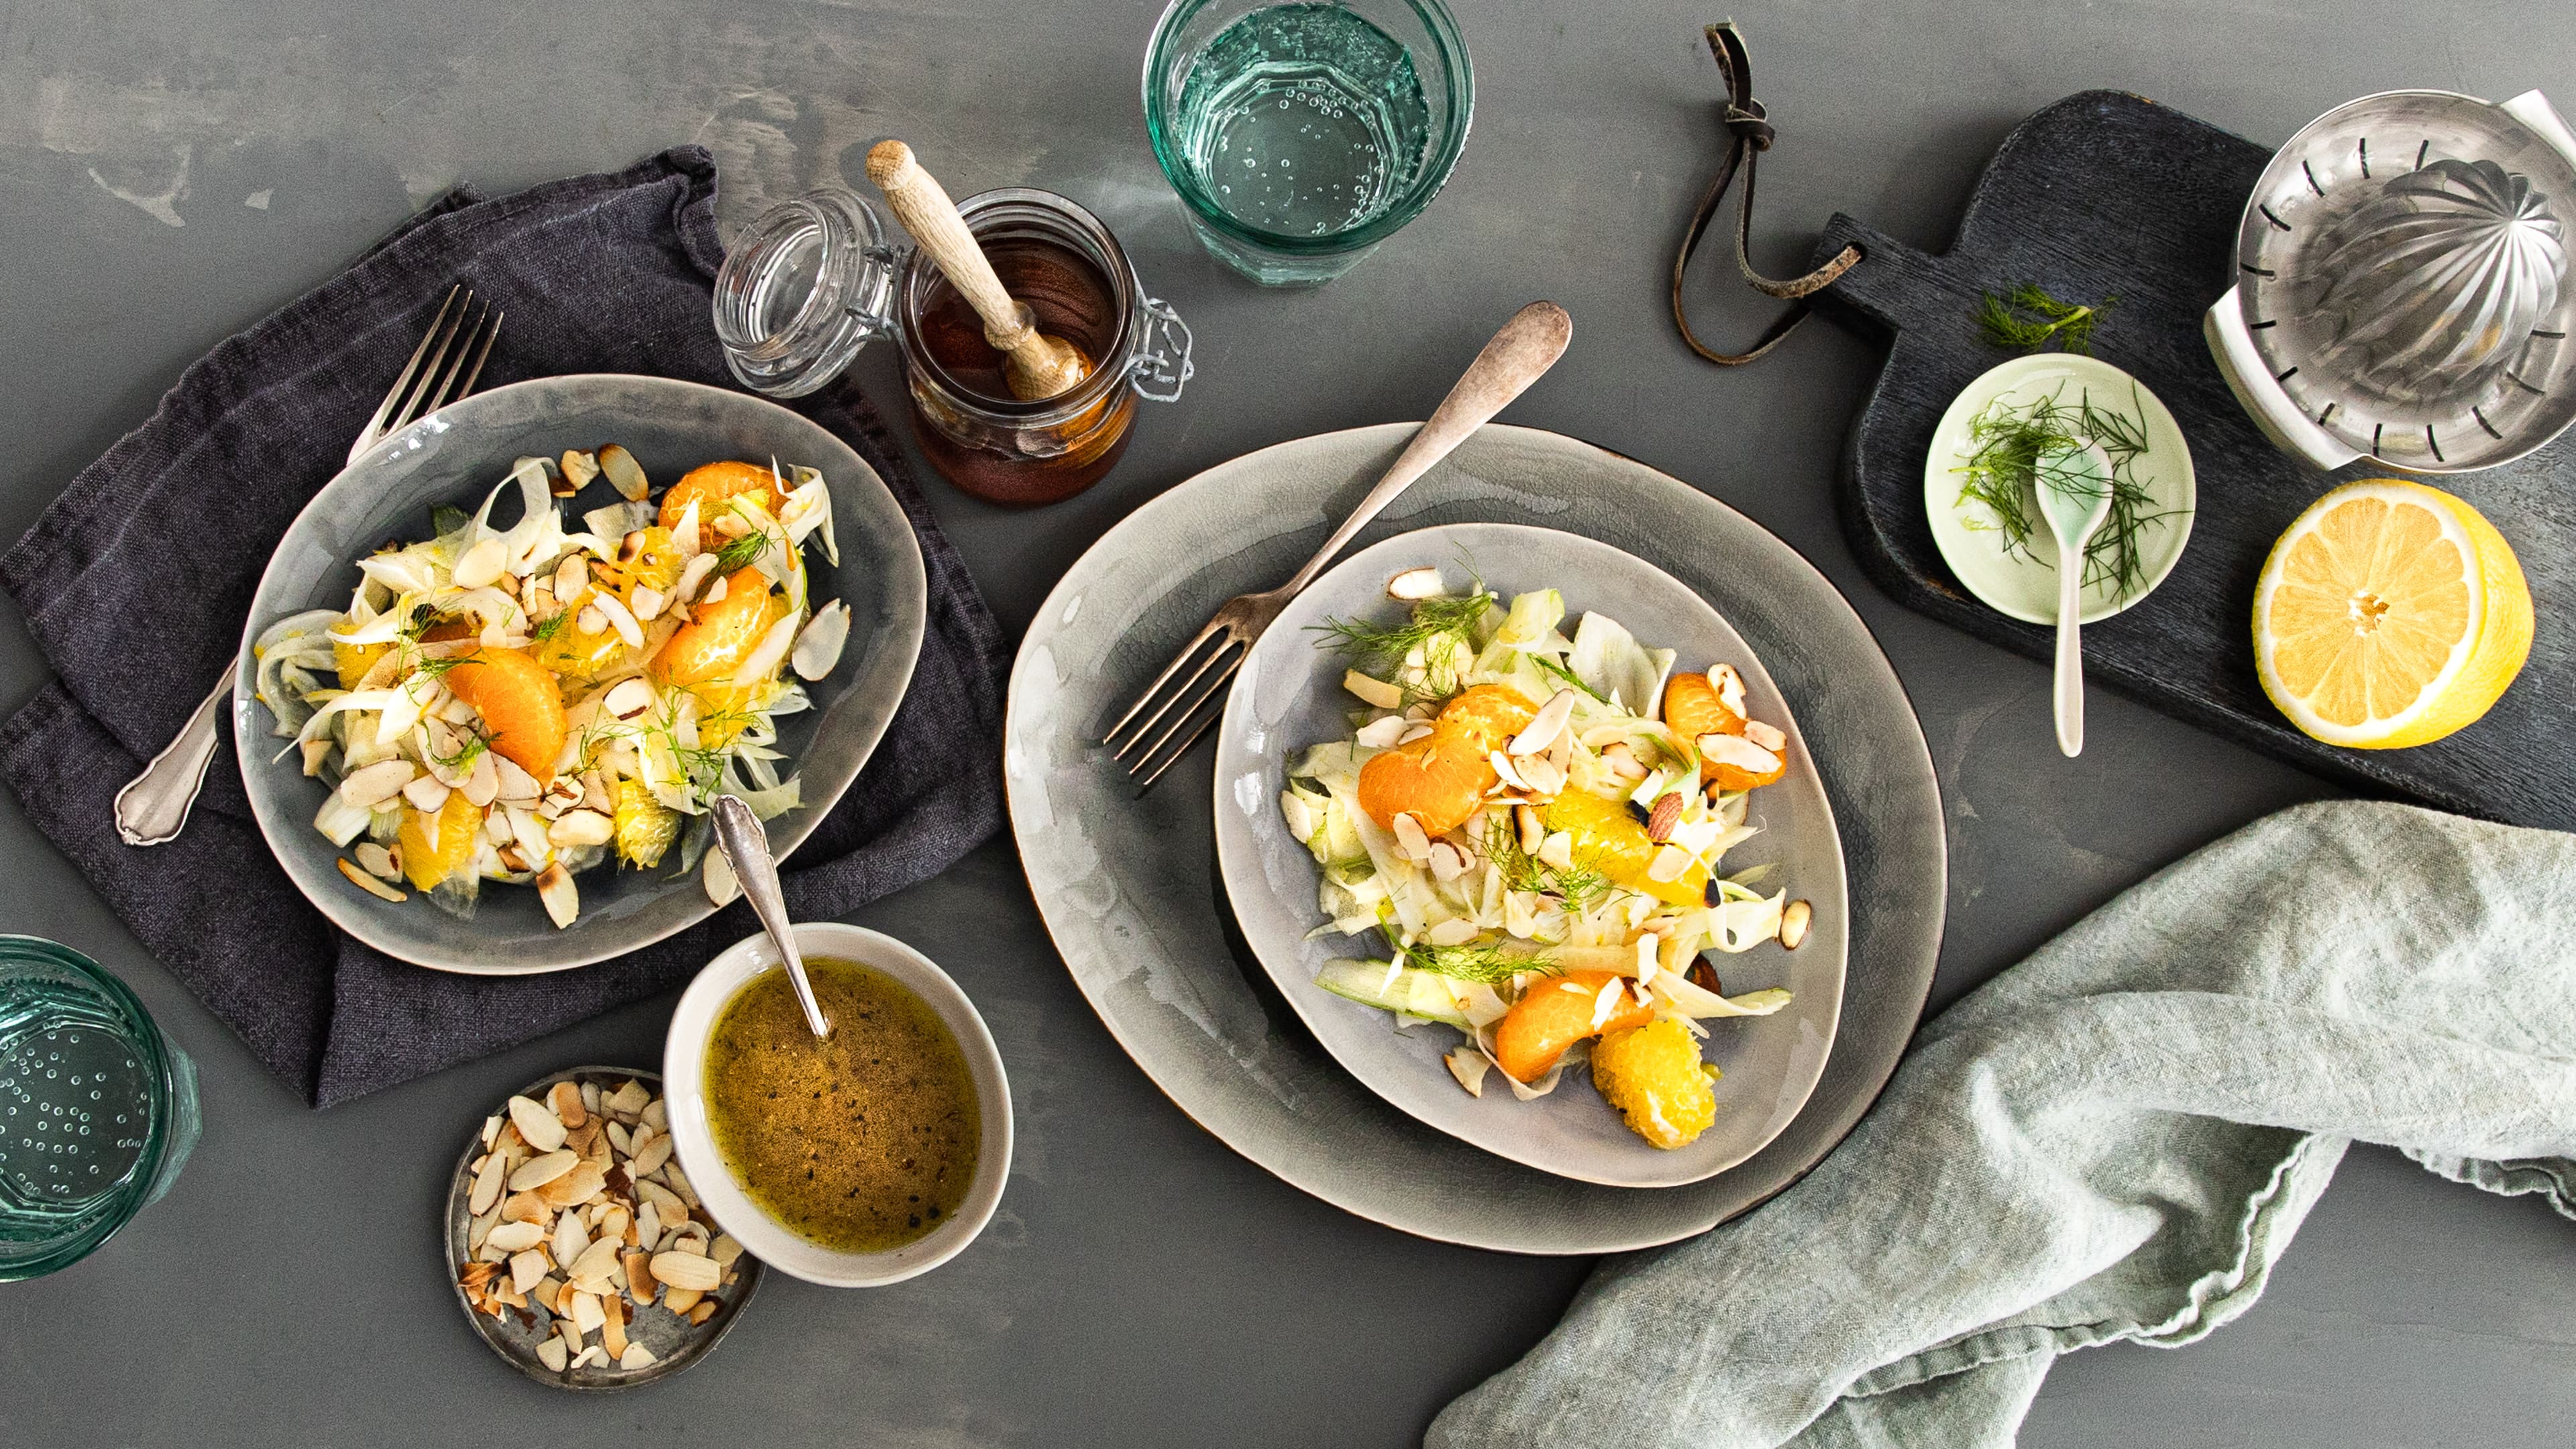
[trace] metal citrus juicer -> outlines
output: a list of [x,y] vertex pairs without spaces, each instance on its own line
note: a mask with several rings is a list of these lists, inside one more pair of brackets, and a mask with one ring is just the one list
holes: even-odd
[[2567,224],[2576,217],[2576,134],[2536,89],[2499,104],[2444,91],[2399,90],[2356,99],[2314,120],[2276,153],[2249,199],[2236,244],[2237,282],[2204,316],[2204,333],[2219,369],[2248,413],[2277,446],[2322,470],[2365,458],[2415,473],[2466,472],[2500,465],[2533,452],[2576,421],[2576,380],[2568,337],[2576,296],[2568,275]]

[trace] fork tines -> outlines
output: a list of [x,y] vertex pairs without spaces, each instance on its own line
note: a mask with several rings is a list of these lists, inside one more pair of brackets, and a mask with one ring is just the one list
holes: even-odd
[[[1217,718],[1225,698],[1225,687],[1244,661],[1250,641],[1225,621],[1212,621],[1184,648],[1107,733],[1103,741],[1125,765],[1140,794],[1158,779]],[[1196,660],[1196,667],[1182,674]]]
[[453,286],[418,346],[351,450],[352,460],[382,439],[437,411],[445,403],[471,394],[505,316],[460,284]]

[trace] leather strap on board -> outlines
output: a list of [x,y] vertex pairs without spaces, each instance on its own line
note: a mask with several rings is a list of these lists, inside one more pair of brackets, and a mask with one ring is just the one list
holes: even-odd
[[[1672,268],[1671,305],[1677,327],[1692,350],[1707,361],[1735,367],[1759,359],[1786,338],[1811,310],[1804,299],[1840,277],[1863,258],[1858,245],[1849,245],[1821,267],[1795,279],[1773,280],[1755,272],[1748,257],[1757,155],[1771,147],[1776,134],[1763,106],[1753,97],[1746,41],[1732,21],[1706,26],[1706,36],[1728,92],[1723,121],[1731,136],[1725,156],[1697,207]],[[1759,337],[1750,351],[1736,355],[1714,350],[1695,336],[1687,320],[1683,298],[1684,274],[1739,167],[1744,175],[1735,248],[1743,277],[1757,290],[1792,303]]]

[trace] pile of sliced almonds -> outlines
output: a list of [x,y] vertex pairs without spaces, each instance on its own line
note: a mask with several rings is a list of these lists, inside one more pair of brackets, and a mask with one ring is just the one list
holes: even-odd
[[550,1371],[641,1370],[656,1358],[632,1333],[640,1314],[657,1309],[690,1326],[704,1325],[725,1308],[721,1294],[740,1280],[741,1245],[715,1228],[674,1155],[664,1101],[635,1079],[556,1082],[542,1101],[516,1095],[481,1128],[482,1153],[471,1161],[466,1263],[458,1283],[473,1310],[552,1329],[535,1353]]

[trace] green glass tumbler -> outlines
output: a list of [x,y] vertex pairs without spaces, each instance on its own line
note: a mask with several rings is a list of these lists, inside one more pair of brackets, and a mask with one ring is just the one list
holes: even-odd
[[125,985],[76,951],[34,937],[0,935],[0,1283],[38,1277],[80,1260],[169,1190],[201,1130],[195,1069]]
[[1338,0],[1334,3],[1251,4],[1241,0],[1171,0],[1149,43],[1143,74],[1144,107],[1151,144],[1197,235],[1218,259],[1263,285],[1317,285],[1341,274],[1421,212],[1445,185],[1463,149],[1473,113],[1473,79],[1467,51],[1453,18],[1439,0]]

